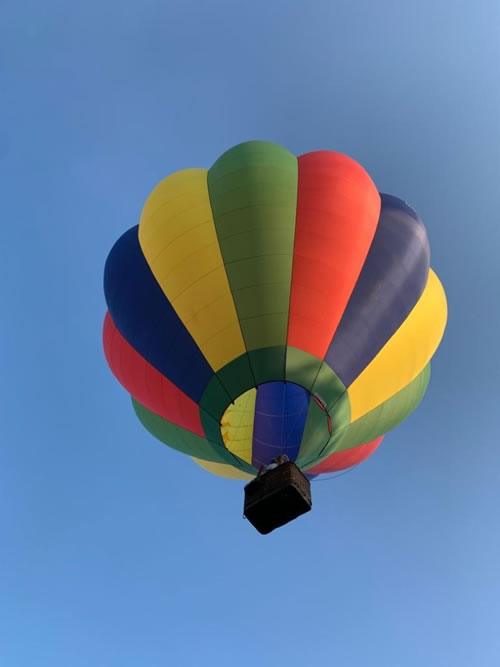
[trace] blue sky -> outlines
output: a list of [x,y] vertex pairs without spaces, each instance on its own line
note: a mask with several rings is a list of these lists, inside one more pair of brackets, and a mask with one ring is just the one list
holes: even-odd
[[[101,667],[327,665],[386,667],[498,666],[500,660],[499,505],[498,380],[500,361],[498,178],[500,166],[499,2],[324,0],[193,1],[128,0],[101,2],[3,0],[0,9],[0,121],[2,350],[0,504],[0,664],[4,667]],[[253,137],[274,141],[297,153],[322,148],[347,152],[367,168],[380,189],[410,201],[428,228],[434,266],[447,290],[450,312],[447,333],[434,362],[430,388],[418,411],[387,437],[379,452],[356,470],[334,481],[314,483],[314,512],[263,539],[241,517],[242,485],[208,475],[184,457],[154,441],[135,419],[127,397],[107,370],[101,349],[103,262],[114,239],[136,222],[145,197],[157,181],[178,168],[210,165],[228,146]]]

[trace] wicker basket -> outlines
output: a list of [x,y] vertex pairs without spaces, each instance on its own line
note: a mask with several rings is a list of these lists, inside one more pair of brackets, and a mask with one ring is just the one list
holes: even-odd
[[261,534],[268,534],[273,530],[293,520],[299,516],[311,510],[312,505],[311,500],[310,482],[293,462],[286,462],[271,470],[260,475],[245,486],[245,492],[244,515]]

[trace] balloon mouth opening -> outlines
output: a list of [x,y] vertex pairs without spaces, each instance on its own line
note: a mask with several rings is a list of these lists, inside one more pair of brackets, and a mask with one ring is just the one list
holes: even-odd
[[242,458],[257,468],[267,465],[279,456],[285,456],[291,461],[299,463],[301,458],[308,457],[309,451],[320,449],[326,445],[332,434],[332,421],[325,403],[320,397],[302,386],[293,382],[281,381],[270,381],[259,385],[243,393],[229,405],[222,417],[220,424],[221,434],[225,447],[234,454]]

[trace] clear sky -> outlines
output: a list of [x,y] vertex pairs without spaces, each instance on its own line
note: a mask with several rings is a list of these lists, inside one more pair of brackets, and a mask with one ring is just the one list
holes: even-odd
[[[323,0],[181,0],[85,0],[2,0],[0,7],[0,131],[1,293],[0,654],[1,667],[317,666],[370,667],[496,667],[500,664],[499,409],[499,249],[498,187],[500,168],[500,5],[497,0]],[[449,322],[425,399],[408,421],[391,433],[371,459],[338,480],[313,483],[314,512],[264,538],[242,519],[242,483],[220,480],[153,439],[135,419],[127,394],[112,377],[104,361],[100,339],[103,314],[102,268],[113,241],[135,223],[149,190],[169,172],[192,166],[208,167],[227,147],[254,138],[274,141],[297,153],[323,148],[346,152],[366,166],[379,188],[409,201],[427,225],[434,267],[448,292]]]

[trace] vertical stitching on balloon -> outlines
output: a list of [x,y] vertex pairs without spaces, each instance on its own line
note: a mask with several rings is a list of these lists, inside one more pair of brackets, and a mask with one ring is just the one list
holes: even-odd
[[290,279],[289,299],[288,308],[287,325],[285,343],[284,365],[283,378],[286,383],[287,354],[288,356],[288,338],[290,322],[290,316],[292,293],[292,289],[295,266],[295,247],[297,231],[297,212],[298,206],[299,184],[299,166],[297,158],[297,179],[296,196],[295,213],[294,236],[292,251],[292,267]]
[[[245,346],[245,354],[247,358],[254,385],[257,386],[254,372],[248,352],[248,347],[243,330],[241,326],[241,320],[237,305],[235,301],[229,277],[227,273],[226,264],[220,241],[218,230],[215,218],[214,209],[212,203],[212,199],[211,192],[208,180],[209,171],[207,171],[207,189],[209,202],[212,213],[212,220],[213,218],[215,232],[221,256],[224,269],[228,283],[231,296],[238,321],[243,342]],[[223,386],[227,393],[229,393],[227,390],[221,381],[221,385]],[[219,377],[217,372],[215,376]],[[234,403],[234,400],[230,401]]]

